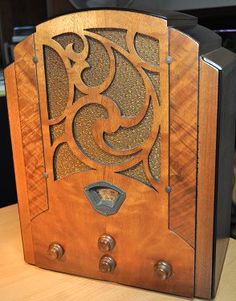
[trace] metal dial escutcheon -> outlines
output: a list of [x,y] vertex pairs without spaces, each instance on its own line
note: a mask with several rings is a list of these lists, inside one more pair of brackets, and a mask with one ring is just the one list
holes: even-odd
[[105,234],[100,237],[99,236],[98,243],[98,247],[101,251],[106,252],[108,252],[112,250],[115,246],[115,241],[111,235],[110,235]]
[[154,270],[156,274],[161,280],[165,280],[169,278],[170,278],[170,277],[172,273],[172,268],[170,264],[168,262],[164,261],[160,261],[156,263],[154,267]]
[[99,270],[104,273],[109,273],[113,272],[116,266],[116,263],[114,259],[110,256],[104,256],[100,259],[99,266]]
[[59,259],[63,256],[64,252],[64,250],[62,246],[58,243],[53,243],[51,244],[50,245],[48,251],[49,258],[53,260]]

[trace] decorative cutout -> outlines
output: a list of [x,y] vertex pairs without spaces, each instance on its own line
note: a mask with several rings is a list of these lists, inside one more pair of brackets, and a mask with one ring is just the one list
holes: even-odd
[[84,48],[84,44],[81,38],[77,34],[73,33],[65,33],[60,35],[59,35],[53,38],[56,42],[57,41],[65,50],[68,45],[72,44],[72,48],[74,52],[79,53],[81,53]]
[[152,65],[159,65],[159,42],[157,39],[153,39],[155,38],[143,34],[137,33],[135,36],[135,47],[138,54],[144,61]]
[[74,86],[74,90],[73,103],[79,100],[79,98],[83,97],[84,96],[86,95],[80,91],[75,87]]
[[89,48],[89,54],[87,59],[86,60],[88,64],[88,68],[85,68],[83,72],[82,73],[82,78],[85,84],[90,87],[94,87],[98,86],[104,82],[108,75],[110,66],[108,53],[107,52],[105,48],[101,43],[96,40],[92,38],[88,38]]
[[155,142],[149,155],[149,161],[148,159],[149,165],[149,166],[152,176],[158,181],[160,181],[161,175],[161,137],[160,131]]
[[50,126],[50,133],[51,139],[51,143],[52,145],[55,141],[55,140],[64,135],[65,131],[65,119],[60,122],[60,123]]
[[146,70],[145,71],[149,78],[153,86],[153,87],[155,90],[159,104],[160,106],[160,97],[161,99],[160,94],[160,74],[158,73],[156,73]]
[[121,172],[119,173],[122,174],[126,176],[130,177],[139,181],[147,185],[148,186],[152,186],[148,179],[144,170],[143,162],[141,162],[136,165],[132,167],[131,168]]
[[87,29],[87,30],[102,36],[112,41],[127,51],[128,51],[127,43],[126,42],[126,38],[127,30],[117,29],[104,28],[102,29]]
[[50,119],[55,118],[61,115],[65,109],[67,104],[68,93],[69,85],[68,75],[62,59],[56,51],[52,48],[48,46],[44,46],[44,58],[46,74],[47,91],[48,97],[48,113]]
[[69,147],[67,143],[63,143],[58,145],[54,154],[54,169],[55,179],[57,180],[74,173],[87,171],[91,169],[80,161],[79,160],[72,152]]
[[107,182],[97,182],[86,187],[85,189],[85,193],[88,199],[95,210],[101,214],[106,216],[111,215],[117,213],[125,199],[126,195],[124,191],[117,187]]
[[145,92],[146,94],[144,82],[141,76],[132,64],[132,63],[127,60],[123,55],[116,51],[114,51],[114,55],[116,64],[116,70],[114,78],[111,84],[108,89],[104,93],[104,95],[112,99],[119,107],[121,111],[123,116],[130,117],[136,116],[136,115],[140,110],[144,104],[145,100]]
[[93,130],[96,125],[96,119],[103,120],[109,118],[106,109],[102,106],[98,104],[89,104],[82,107],[77,113],[74,120],[73,124],[74,136],[78,146],[84,154],[92,160],[99,162],[103,164],[119,164],[130,159],[130,156],[114,156],[102,150],[97,144],[93,136]]
[[[49,123],[52,147],[54,153],[54,179],[60,179],[72,173],[93,169],[99,170],[105,168],[112,172],[116,172],[136,179],[157,190],[157,185],[160,178],[160,139],[156,142],[161,120],[159,53],[159,41],[149,36],[140,33],[130,32],[124,29],[104,28],[90,28],[77,33],[64,33],[46,40],[44,46],[46,80],[47,86]],[[155,160],[159,160],[157,166],[155,164]],[[102,193],[109,193],[103,189]]]
[[143,119],[139,124],[134,126],[135,127],[123,128],[119,128],[115,133],[111,134],[104,134],[104,138],[107,143],[108,144],[113,148],[117,150],[129,150],[134,148],[145,142],[148,137],[152,127],[153,121],[153,109],[151,104],[148,108],[147,112]]

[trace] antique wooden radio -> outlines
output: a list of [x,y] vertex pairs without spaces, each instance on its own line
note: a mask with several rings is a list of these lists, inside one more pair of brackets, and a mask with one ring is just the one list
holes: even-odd
[[134,5],[128,9],[100,9],[83,11],[59,17],[37,26],[36,32],[18,45],[15,50],[15,62],[5,70],[8,102],[25,260],[40,267],[189,297],[195,296],[209,298],[215,294],[227,246],[229,232],[234,143],[236,55],[221,47],[221,39],[214,33],[198,25],[195,17],[177,13],[156,11],[143,6],[140,10]]

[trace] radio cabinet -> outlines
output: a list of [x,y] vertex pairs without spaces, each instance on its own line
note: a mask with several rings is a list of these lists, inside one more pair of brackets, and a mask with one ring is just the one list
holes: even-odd
[[36,32],[15,47],[15,62],[5,69],[7,95],[19,204],[19,208],[25,261],[38,267],[189,297],[212,298],[215,294],[227,246],[229,233],[235,128],[235,101],[236,55],[221,47],[220,37],[207,29],[198,25],[195,18],[187,15],[146,9],[144,4],[143,9],[103,9],[82,11],[53,19],[37,26]]

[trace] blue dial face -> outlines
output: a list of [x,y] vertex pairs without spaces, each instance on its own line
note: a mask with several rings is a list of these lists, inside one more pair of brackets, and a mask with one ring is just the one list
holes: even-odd
[[101,214],[107,216],[107,215],[111,215],[117,213],[125,199],[125,192],[116,186],[104,181],[99,182],[88,185],[85,189],[85,193],[88,199],[95,210]]

